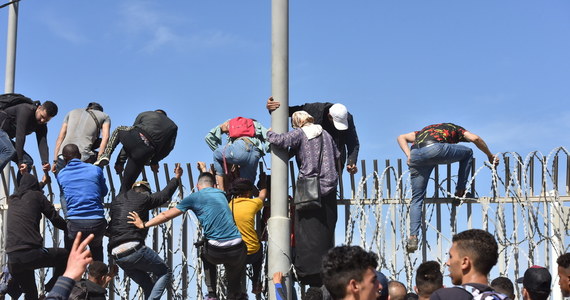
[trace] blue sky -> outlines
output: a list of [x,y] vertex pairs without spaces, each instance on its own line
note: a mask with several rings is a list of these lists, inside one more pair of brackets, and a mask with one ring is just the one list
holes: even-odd
[[[454,122],[483,137],[493,152],[517,152],[524,156],[535,149],[547,155],[555,147],[566,146],[570,123],[568,104],[570,96],[570,2],[563,0],[541,1],[512,0],[496,1],[335,1],[313,0],[309,1],[290,1],[290,104],[320,101],[343,102],[354,116],[361,143],[360,159],[377,160],[405,158],[396,142],[397,135],[420,129],[425,125],[441,122]],[[101,103],[112,118],[113,127],[131,124],[139,112],[163,108],[180,127],[176,147],[164,163],[211,161],[211,151],[202,139],[210,129],[225,120],[239,115],[256,118],[270,128],[270,118],[265,109],[265,101],[271,93],[271,1],[157,1],[135,0],[109,1],[40,1],[22,0],[20,4],[15,91],[40,100],[50,99],[59,105],[60,114],[49,123],[50,157],[62,120],[67,112],[93,101]],[[8,9],[0,9],[0,57],[4,57]],[[26,146],[38,161],[35,139],[31,136]],[[475,150],[478,166],[485,155]],[[2,58],[0,68],[6,68]]]
[[[428,124],[445,121],[455,122],[484,138],[493,152],[516,151],[524,156],[532,150],[549,151],[566,143],[565,134],[570,128],[570,111],[566,108],[570,91],[570,36],[570,4],[566,1],[479,1],[475,2],[439,1],[392,2],[388,1],[290,1],[290,104],[318,101],[343,102],[354,115],[361,142],[361,159],[391,159],[404,158],[395,141],[396,135],[419,129]],[[165,109],[180,126],[178,144],[166,162],[211,161],[211,152],[202,139],[208,130],[227,118],[239,115],[254,117],[270,127],[270,118],[263,106],[271,91],[271,1],[167,1],[36,1],[22,0],[20,6],[16,74],[16,91],[40,100],[49,99],[58,103],[61,113],[50,122],[50,148],[54,145],[61,121],[68,111],[94,101],[101,102],[112,119],[114,126],[131,124],[138,112],[159,108]],[[5,7],[0,14],[0,32],[5,36],[8,12]],[[36,150],[33,141],[26,148]],[[5,41],[0,49],[5,56]]]

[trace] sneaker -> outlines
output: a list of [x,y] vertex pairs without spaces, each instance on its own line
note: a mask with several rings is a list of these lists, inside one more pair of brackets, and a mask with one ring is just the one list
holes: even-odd
[[412,237],[407,240],[406,249],[408,253],[412,253],[416,251],[418,248],[418,246],[419,242],[417,237]]
[[109,159],[108,157],[103,155],[94,163],[95,166],[104,167],[109,164]]

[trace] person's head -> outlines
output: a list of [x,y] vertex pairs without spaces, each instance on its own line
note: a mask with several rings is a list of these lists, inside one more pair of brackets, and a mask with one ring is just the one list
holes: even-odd
[[204,172],[199,175],[197,185],[198,190],[200,190],[204,188],[213,187],[214,187],[216,181],[214,175],[208,172]]
[[151,187],[148,181],[138,181],[132,184],[132,190],[138,193],[149,194],[152,192]]
[[333,124],[337,130],[347,130],[348,128],[348,111],[346,107],[342,104],[338,103],[336,103],[329,108],[329,112],[328,116],[330,121],[332,121]]
[[94,261],[89,265],[88,270],[88,280],[89,280],[101,286],[103,286],[105,282],[105,276],[107,275],[109,271],[107,266],[105,263],[98,261]]
[[523,299],[541,300],[545,300],[549,297],[551,289],[550,290],[552,280],[550,272],[546,268],[539,266],[535,265],[526,270],[523,277],[518,279],[517,283],[523,283]]
[[374,253],[366,251],[358,246],[337,246],[328,251],[323,259],[321,273],[324,284],[334,300],[356,298],[361,300],[376,299],[379,295],[379,284],[375,270],[378,264],[377,262],[378,256]]
[[73,144],[68,144],[64,146],[62,150],[62,154],[66,163],[75,158],[80,159],[81,159],[81,154],[77,145]]
[[94,102],[90,102],[87,107],[86,109],[89,110],[97,110],[102,112],[104,111],[102,105],[98,104],[100,103]]
[[378,299],[376,300],[387,300],[389,295],[388,290],[388,278],[381,272],[376,270],[377,278],[380,284],[379,289],[380,287],[380,296],[376,298]]
[[416,283],[415,290],[420,297],[424,298],[429,298],[432,293],[438,289],[443,288],[443,275],[440,269],[440,264],[435,261],[428,261],[421,263],[417,270],[415,279]]
[[295,128],[300,128],[308,124],[314,123],[314,118],[308,112],[304,111],[296,111],[292,116],[292,127]]
[[512,282],[509,278],[505,277],[498,277],[493,280],[492,280],[490,285],[495,291],[503,294],[508,296],[509,298],[514,300],[515,298],[514,290],[514,286]]
[[167,114],[164,110],[160,109],[158,109],[154,111],[165,115],[166,117],[167,115]]
[[407,293],[404,298],[406,300],[418,300],[419,298],[420,297],[416,294],[411,292],[409,293]]
[[58,111],[58,107],[54,102],[50,101],[45,101],[43,104],[38,106],[35,113],[35,117],[38,124],[45,124],[50,121],[53,117],[57,115]]
[[463,277],[469,275],[477,275],[486,277],[492,268],[497,263],[498,257],[498,245],[493,235],[486,231],[478,229],[470,229],[454,235],[452,239],[452,246],[449,252],[449,258],[446,264],[449,268],[450,276],[454,285],[459,285],[463,284]]
[[303,296],[302,295],[302,300],[322,300],[323,298],[323,293],[320,287],[310,287],[310,288],[309,287]]
[[570,253],[565,253],[557,258],[558,269],[559,283],[560,288],[564,297],[570,297]]
[[405,297],[407,293],[407,290],[404,284],[398,281],[397,281],[391,280],[393,281],[389,281],[388,286],[389,299],[392,300],[404,300]]
[[233,198],[238,198],[236,197],[245,198],[251,198],[253,194],[254,186],[252,181],[248,179],[244,178],[238,178],[232,182],[229,189],[229,195]]

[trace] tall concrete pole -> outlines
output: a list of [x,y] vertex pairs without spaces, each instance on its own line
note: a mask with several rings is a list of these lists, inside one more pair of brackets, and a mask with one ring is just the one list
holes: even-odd
[[[272,170],[271,183],[271,216],[268,222],[268,231],[269,235],[268,244],[268,268],[270,279],[276,271],[284,272],[283,282],[289,299],[291,299],[291,280],[290,267],[292,263],[290,249],[290,226],[288,198],[288,154],[287,149],[280,149],[272,146],[271,166]],[[281,103],[280,108],[272,112],[272,130],[277,133],[287,132],[288,128],[288,12],[288,0],[272,0],[272,97]],[[269,288],[269,295],[271,300],[276,299],[274,288]]]
[[[18,2],[15,2],[7,7],[9,10],[8,24],[7,41],[6,60],[5,83],[5,93],[13,93],[15,85],[15,74],[16,52],[17,29],[18,9]],[[4,209],[2,215],[2,236],[0,240],[0,248],[2,252],[0,256],[0,262],[3,266],[5,262],[5,254],[6,224],[7,210]],[[7,196],[1,182],[0,184],[0,204],[4,207],[6,204]],[[9,175],[10,163],[2,171],[6,180],[6,184],[8,185],[8,189],[10,188],[9,181]]]

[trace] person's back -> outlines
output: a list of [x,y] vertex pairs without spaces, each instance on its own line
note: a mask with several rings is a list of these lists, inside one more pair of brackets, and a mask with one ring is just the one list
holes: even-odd
[[[95,155],[93,146],[99,136],[99,134],[103,132],[103,126],[107,129],[106,134],[108,139],[109,132],[108,132],[111,122],[109,115],[103,112],[101,106],[96,103],[90,103],[86,109],[81,108],[75,109],[69,112],[64,119],[62,127],[65,126],[65,133],[60,145],[61,149],[68,144],[76,144],[81,152],[81,161],[89,161],[91,157]],[[61,151],[57,151],[57,155],[61,154]],[[103,143],[103,149],[106,144],[107,143]]]
[[158,162],[168,155],[174,146],[178,128],[176,124],[162,111],[147,111],[139,114],[135,119],[134,126],[140,128],[143,132],[152,142],[156,152],[155,157],[152,159]]

